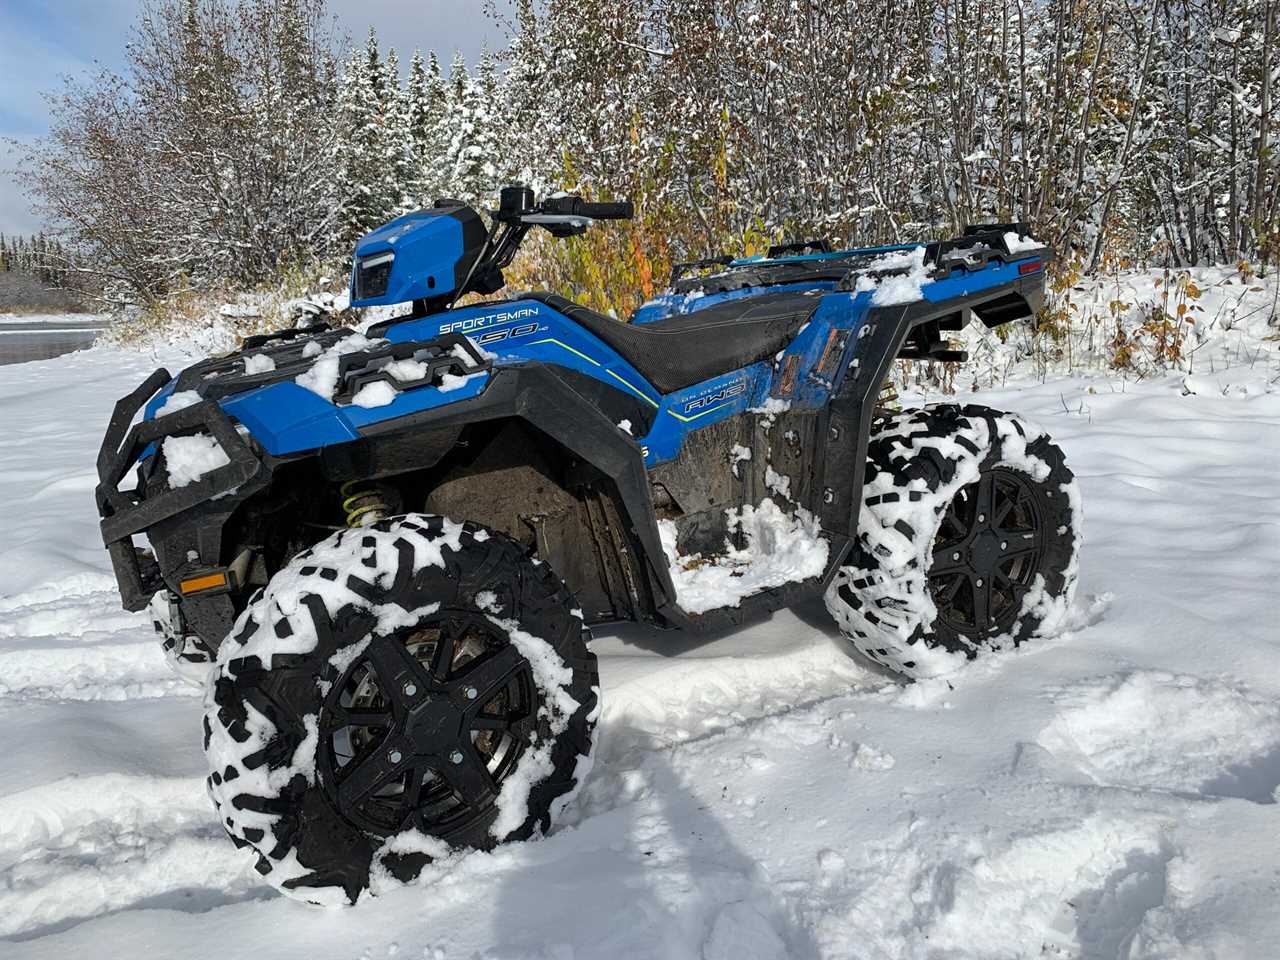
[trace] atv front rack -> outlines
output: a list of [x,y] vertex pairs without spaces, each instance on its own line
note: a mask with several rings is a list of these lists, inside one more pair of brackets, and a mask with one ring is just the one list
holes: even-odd
[[[492,364],[467,337],[459,334],[443,334],[430,339],[391,343],[368,350],[344,355],[340,358],[335,402],[346,403],[365,386],[382,381],[402,391],[424,386],[441,386],[443,376],[465,377],[492,370]],[[399,361],[412,361],[423,365],[423,375],[410,379],[394,376],[388,366]]]
[[[263,465],[215,400],[208,400],[129,427],[140,410],[172,377],[164,368],[156,370],[141,386],[116,403],[97,458],[98,485],[95,492],[103,541],[108,550],[126,610],[143,610],[154,593],[163,586],[157,561],[133,545],[133,536],[207,501],[243,486],[265,472]],[[140,466],[136,489],[120,490],[120,484],[133,466],[167,437],[189,435],[201,432],[210,433],[230,460],[184,487],[143,493],[147,485]]]

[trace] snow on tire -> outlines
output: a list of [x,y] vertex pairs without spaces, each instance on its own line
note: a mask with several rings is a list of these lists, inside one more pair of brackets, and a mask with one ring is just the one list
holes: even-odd
[[505,536],[439,517],[411,515],[336,534],[295,557],[248,606],[220,648],[205,703],[205,747],[211,770],[207,785],[225,829],[235,843],[256,853],[258,871],[285,894],[316,903],[355,902],[363,891],[415,876],[426,863],[461,848],[484,848],[543,832],[580,786],[589,768],[598,694],[596,659],[586,648],[587,633],[565,585],[546,567]]
[[1075,590],[1080,539],[1080,499],[1077,485],[1061,451],[1042,430],[1013,415],[978,406],[937,405],[877,419],[870,438],[857,545],[850,562],[839,570],[826,594],[826,604],[843,632],[864,655],[898,672],[919,677],[949,672],[980,653],[1016,646],[1030,637],[1050,635],[1061,628]]

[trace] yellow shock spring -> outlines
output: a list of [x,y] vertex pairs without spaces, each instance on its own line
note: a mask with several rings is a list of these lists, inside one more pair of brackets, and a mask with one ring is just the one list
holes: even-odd
[[389,512],[388,505],[377,485],[361,480],[353,480],[345,483],[340,487],[340,494],[343,498],[342,505],[348,527],[355,528],[371,525],[385,518]]
[[899,398],[899,393],[891,378],[887,378],[882,386],[881,390],[877,398],[876,406],[884,408],[896,412],[901,410],[901,406],[898,402]]

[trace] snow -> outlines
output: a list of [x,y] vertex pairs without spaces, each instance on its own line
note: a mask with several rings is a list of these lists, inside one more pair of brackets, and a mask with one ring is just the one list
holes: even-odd
[[[961,371],[965,399],[1026,414],[1061,443],[1082,487],[1088,526],[1078,599],[1064,633],[942,678],[904,686],[845,651],[820,603],[706,638],[633,625],[594,629],[603,693],[595,765],[581,795],[546,839],[442,858],[413,886],[382,877],[379,896],[351,910],[313,910],[271,893],[220,829],[205,794],[199,694],[169,672],[147,616],[121,611],[93,507],[94,458],[113,403],[161,363],[178,369],[182,356],[97,347],[48,361],[8,366],[0,380],[4,457],[0,477],[0,714],[8,734],[0,777],[0,935],[4,960],[157,956],[191,958],[398,957],[835,958],[1269,958],[1279,937],[1275,786],[1280,783],[1280,628],[1276,627],[1274,572],[1280,568],[1280,406],[1275,349],[1245,285],[1212,283],[1209,315],[1245,296],[1232,329],[1218,321],[1188,369],[1122,380],[1102,364],[1071,374],[1034,367],[1011,336],[995,379],[979,362]],[[1151,288],[1151,277],[1128,277],[1124,288]],[[1112,298],[1102,283],[1079,296]]]
[[439,384],[437,388],[440,392],[449,392],[460,389],[472,380],[479,378],[483,378],[487,376],[486,371],[480,371],[475,373],[463,375],[459,375],[446,372],[441,375]]
[[266,354],[254,354],[244,356],[244,372],[249,375],[269,372],[275,370],[276,366],[274,359]]
[[1010,253],[1014,254],[1027,251],[1039,249],[1043,247],[1042,243],[1030,237],[1020,235],[1015,231],[1009,231],[1004,234],[1004,239]]
[[[922,246],[905,251],[890,252],[872,261],[865,269],[868,273],[859,276],[854,289],[858,292],[873,291],[872,302],[873,306],[886,306],[910,303],[923,299],[923,285],[930,283],[929,268],[924,261],[926,249]],[[905,273],[897,273],[877,279],[870,276],[869,272],[905,270]]]
[[170,395],[157,410],[155,415],[157,418],[171,414],[201,402],[202,398],[198,392],[193,390],[177,391]]
[[399,382],[412,382],[424,379],[427,375],[427,363],[407,358],[388,362],[383,369]]
[[777,472],[770,466],[766,464],[765,475],[765,485],[771,492],[784,500],[791,500],[790,491],[791,477]]
[[187,436],[169,436],[160,443],[168,475],[169,486],[176,489],[184,487],[216,469],[230,463],[230,459],[214,437],[202,432]]
[[366,408],[370,408],[387,405],[396,399],[400,392],[387,381],[375,381],[365,385],[353,396],[351,401],[354,405]]
[[358,333],[343,338],[319,354],[311,367],[294,379],[297,383],[327,400],[332,400],[337,384],[341,355],[372,349],[386,341],[379,338],[370,339]]
[[777,398],[769,397],[760,406],[749,408],[750,413],[761,415],[760,425],[766,433],[770,430],[777,416],[790,410],[792,401]]
[[[758,505],[726,510],[731,532],[740,532],[746,539],[746,548],[739,549],[727,542],[725,555],[715,558],[705,558],[700,554],[682,555],[678,552],[676,523],[670,520],[659,520],[659,530],[680,607],[688,613],[699,614],[715,608],[738,605],[742,599],[766,589],[818,576],[824,572],[829,546],[821,537],[817,522],[802,510],[794,517],[784,513],[772,500],[766,499]],[[775,479],[773,486],[784,490],[790,486]]]

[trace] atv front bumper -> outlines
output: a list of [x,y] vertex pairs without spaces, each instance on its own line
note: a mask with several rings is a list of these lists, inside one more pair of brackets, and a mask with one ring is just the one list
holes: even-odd
[[[226,494],[268,473],[263,463],[244,440],[216,401],[206,400],[164,416],[130,425],[140,410],[172,377],[161,367],[131,393],[116,403],[97,458],[98,485],[95,492],[103,542],[108,549],[125,609],[138,612],[146,607],[153,594],[164,587],[156,560],[135,546],[133,536],[210,500]],[[194,434],[200,432],[212,434],[230,461],[182,488],[157,488],[157,484],[148,482],[141,462],[167,436]],[[134,466],[139,464],[136,489],[120,490],[120,483]]]

